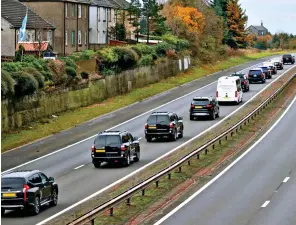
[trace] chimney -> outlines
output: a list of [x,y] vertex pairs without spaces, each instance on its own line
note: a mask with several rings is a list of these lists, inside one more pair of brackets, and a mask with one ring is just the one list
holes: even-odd
[[263,28],[263,22],[261,20],[261,25]]

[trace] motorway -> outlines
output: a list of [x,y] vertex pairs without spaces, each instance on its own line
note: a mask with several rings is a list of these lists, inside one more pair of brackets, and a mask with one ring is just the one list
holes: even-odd
[[[184,138],[179,139],[175,142],[159,142],[147,143],[144,138],[140,141],[141,147],[141,157],[140,162],[132,164],[129,168],[117,168],[106,166],[100,169],[95,169],[91,163],[90,150],[93,140],[93,138],[79,143],[49,156],[45,157],[23,166],[19,167],[18,170],[33,169],[38,169],[55,178],[59,186],[60,191],[59,196],[59,202],[57,206],[43,211],[37,216],[23,216],[16,212],[7,212],[1,220],[1,224],[11,224],[16,225],[18,224],[27,225],[35,224],[47,218],[71,205],[97,191],[109,185],[159,157],[210,127],[239,107],[235,105],[231,106],[220,106],[220,118],[214,121],[208,120],[200,121],[189,121],[189,112],[190,102],[194,96],[215,96],[216,88],[216,83],[212,83],[184,97],[164,106],[160,107],[157,111],[174,111],[180,116],[184,116]],[[145,114],[137,117],[129,122],[116,127],[116,130],[128,130],[135,136],[144,137],[144,125],[149,114]],[[273,76],[273,80],[267,80],[266,84],[252,84],[249,92],[244,93],[244,97],[243,101],[245,102],[257,93],[270,82],[275,79],[288,69],[292,67],[291,65],[285,65],[284,70]],[[10,157],[21,158],[22,156],[17,157],[15,153],[26,153],[26,150],[16,150],[2,155],[2,163],[7,162]],[[215,80],[220,76],[229,74],[228,70],[215,74]],[[254,65],[263,60],[250,63]],[[153,105],[153,98],[148,100]],[[92,127],[92,121],[89,125],[90,130]],[[8,156],[7,160],[4,156]],[[232,69],[231,72],[236,69]],[[189,83],[188,87],[191,87]]]
[[296,140],[296,128],[295,124],[296,106],[296,100],[288,111],[267,135],[239,161],[209,186],[201,192],[195,194],[179,206],[170,213],[155,224],[168,225],[178,225],[182,224],[187,225],[261,225],[296,225],[296,156],[295,152]]

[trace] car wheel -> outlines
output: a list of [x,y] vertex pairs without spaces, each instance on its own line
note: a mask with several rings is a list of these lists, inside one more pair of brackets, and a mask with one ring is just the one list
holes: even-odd
[[212,113],[212,120],[215,120],[216,118],[216,114],[214,113]]
[[194,120],[194,116],[190,115],[190,120],[193,121]]
[[95,168],[100,168],[101,164],[101,162],[96,162],[94,163],[93,164]]
[[56,189],[54,189],[52,195],[52,201],[50,202],[50,206],[56,206],[58,202],[58,194]]
[[220,110],[218,108],[216,116],[218,119],[220,116]]
[[250,91],[250,87],[248,85],[247,91]]
[[151,142],[152,140],[153,139],[149,136],[146,137],[147,142]]
[[177,131],[176,129],[172,135],[172,141],[176,141],[177,139],[178,133],[177,135]]
[[134,158],[134,162],[138,162],[140,159],[140,148],[138,148],[136,154],[136,156]]
[[32,213],[35,215],[38,215],[40,211],[40,200],[39,196],[36,196],[34,200],[34,204],[32,209]]
[[1,208],[1,215],[4,215],[5,213],[5,209]]
[[130,164],[130,153],[128,153],[125,159],[124,166],[128,167]]
[[182,127],[181,131],[178,137],[180,138],[184,138],[183,137],[184,128]]

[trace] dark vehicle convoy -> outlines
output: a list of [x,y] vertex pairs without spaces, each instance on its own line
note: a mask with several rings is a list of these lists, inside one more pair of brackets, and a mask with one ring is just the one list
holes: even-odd
[[20,209],[28,211],[33,214],[37,215],[40,211],[40,207],[46,204],[48,204],[52,206],[56,206],[58,201],[58,186],[52,177],[48,177],[40,171],[37,170],[29,171],[17,171],[5,174],[1,177],[1,214],[5,214],[5,210],[15,210]]
[[266,81],[265,74],[264,74],[262,69],[260,68],[255,68],[257,69],[253,69],[249,70],[248,77],[248,79],[250,83],[257,82],[265,83]]
[[140,146],[139,142],[138,137],[133,137],[129,132],[125,131],[105,131],[98,134],[94,141],[92,148],[91,154],[92,160],[93,165],[97,168],[99,168],[103,162],[112,163],[120,163],[125,166],[129,166],[132,161],[136,162],[140,160]]
[[263,67],[258,67],[262,69],[263,73],[264,73],[266,78],[271,79],[272,77],[272,73],[271,68],[270,68],[266,66],[261,66]]
[[283,55],[282,61],[283,59],[283,64],[289,64],[287,63],[294,64],[295,62],[295,58],[290,54],[287,54]]
[[172,112],[153,112],[149,117],[145,125],[145,137],[147,141],[147,142],[151,142],[153,138],[168,138],[173,141],[176,141],[178,137],[181,138],[183,137],[184,127],[183,122],[183,118]]
[[213,120],[217,117],[219,117],[220,113],[219,105],[216,99],[211,97],[196,97],[192,100],[191,104],[189,112],[190,112],[190,120],[193,120],[198,117],[203,116],[210,116]]
[[235,73],[230,76],[235,76],[239,77],[241,81],[241,85],[244,92],[246,92],[250,90],[249,80],[248,80],[247,76],[243,73]]

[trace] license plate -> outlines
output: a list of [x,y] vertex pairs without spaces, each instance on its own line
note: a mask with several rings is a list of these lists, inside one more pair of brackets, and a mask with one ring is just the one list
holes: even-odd
[[149,129],[156,129],[156,126],[149,126]]
[[198,109],[202,108],[202,106],[195,106],[195,108],[199,108]]
[[104,153],[106,151],[103,149],[97,149],[96,152],[99,153]]
[[16,197],[16,193],[3,193],[3,197]]
[[228,99],[230,97],[224,97],[224,99]]

